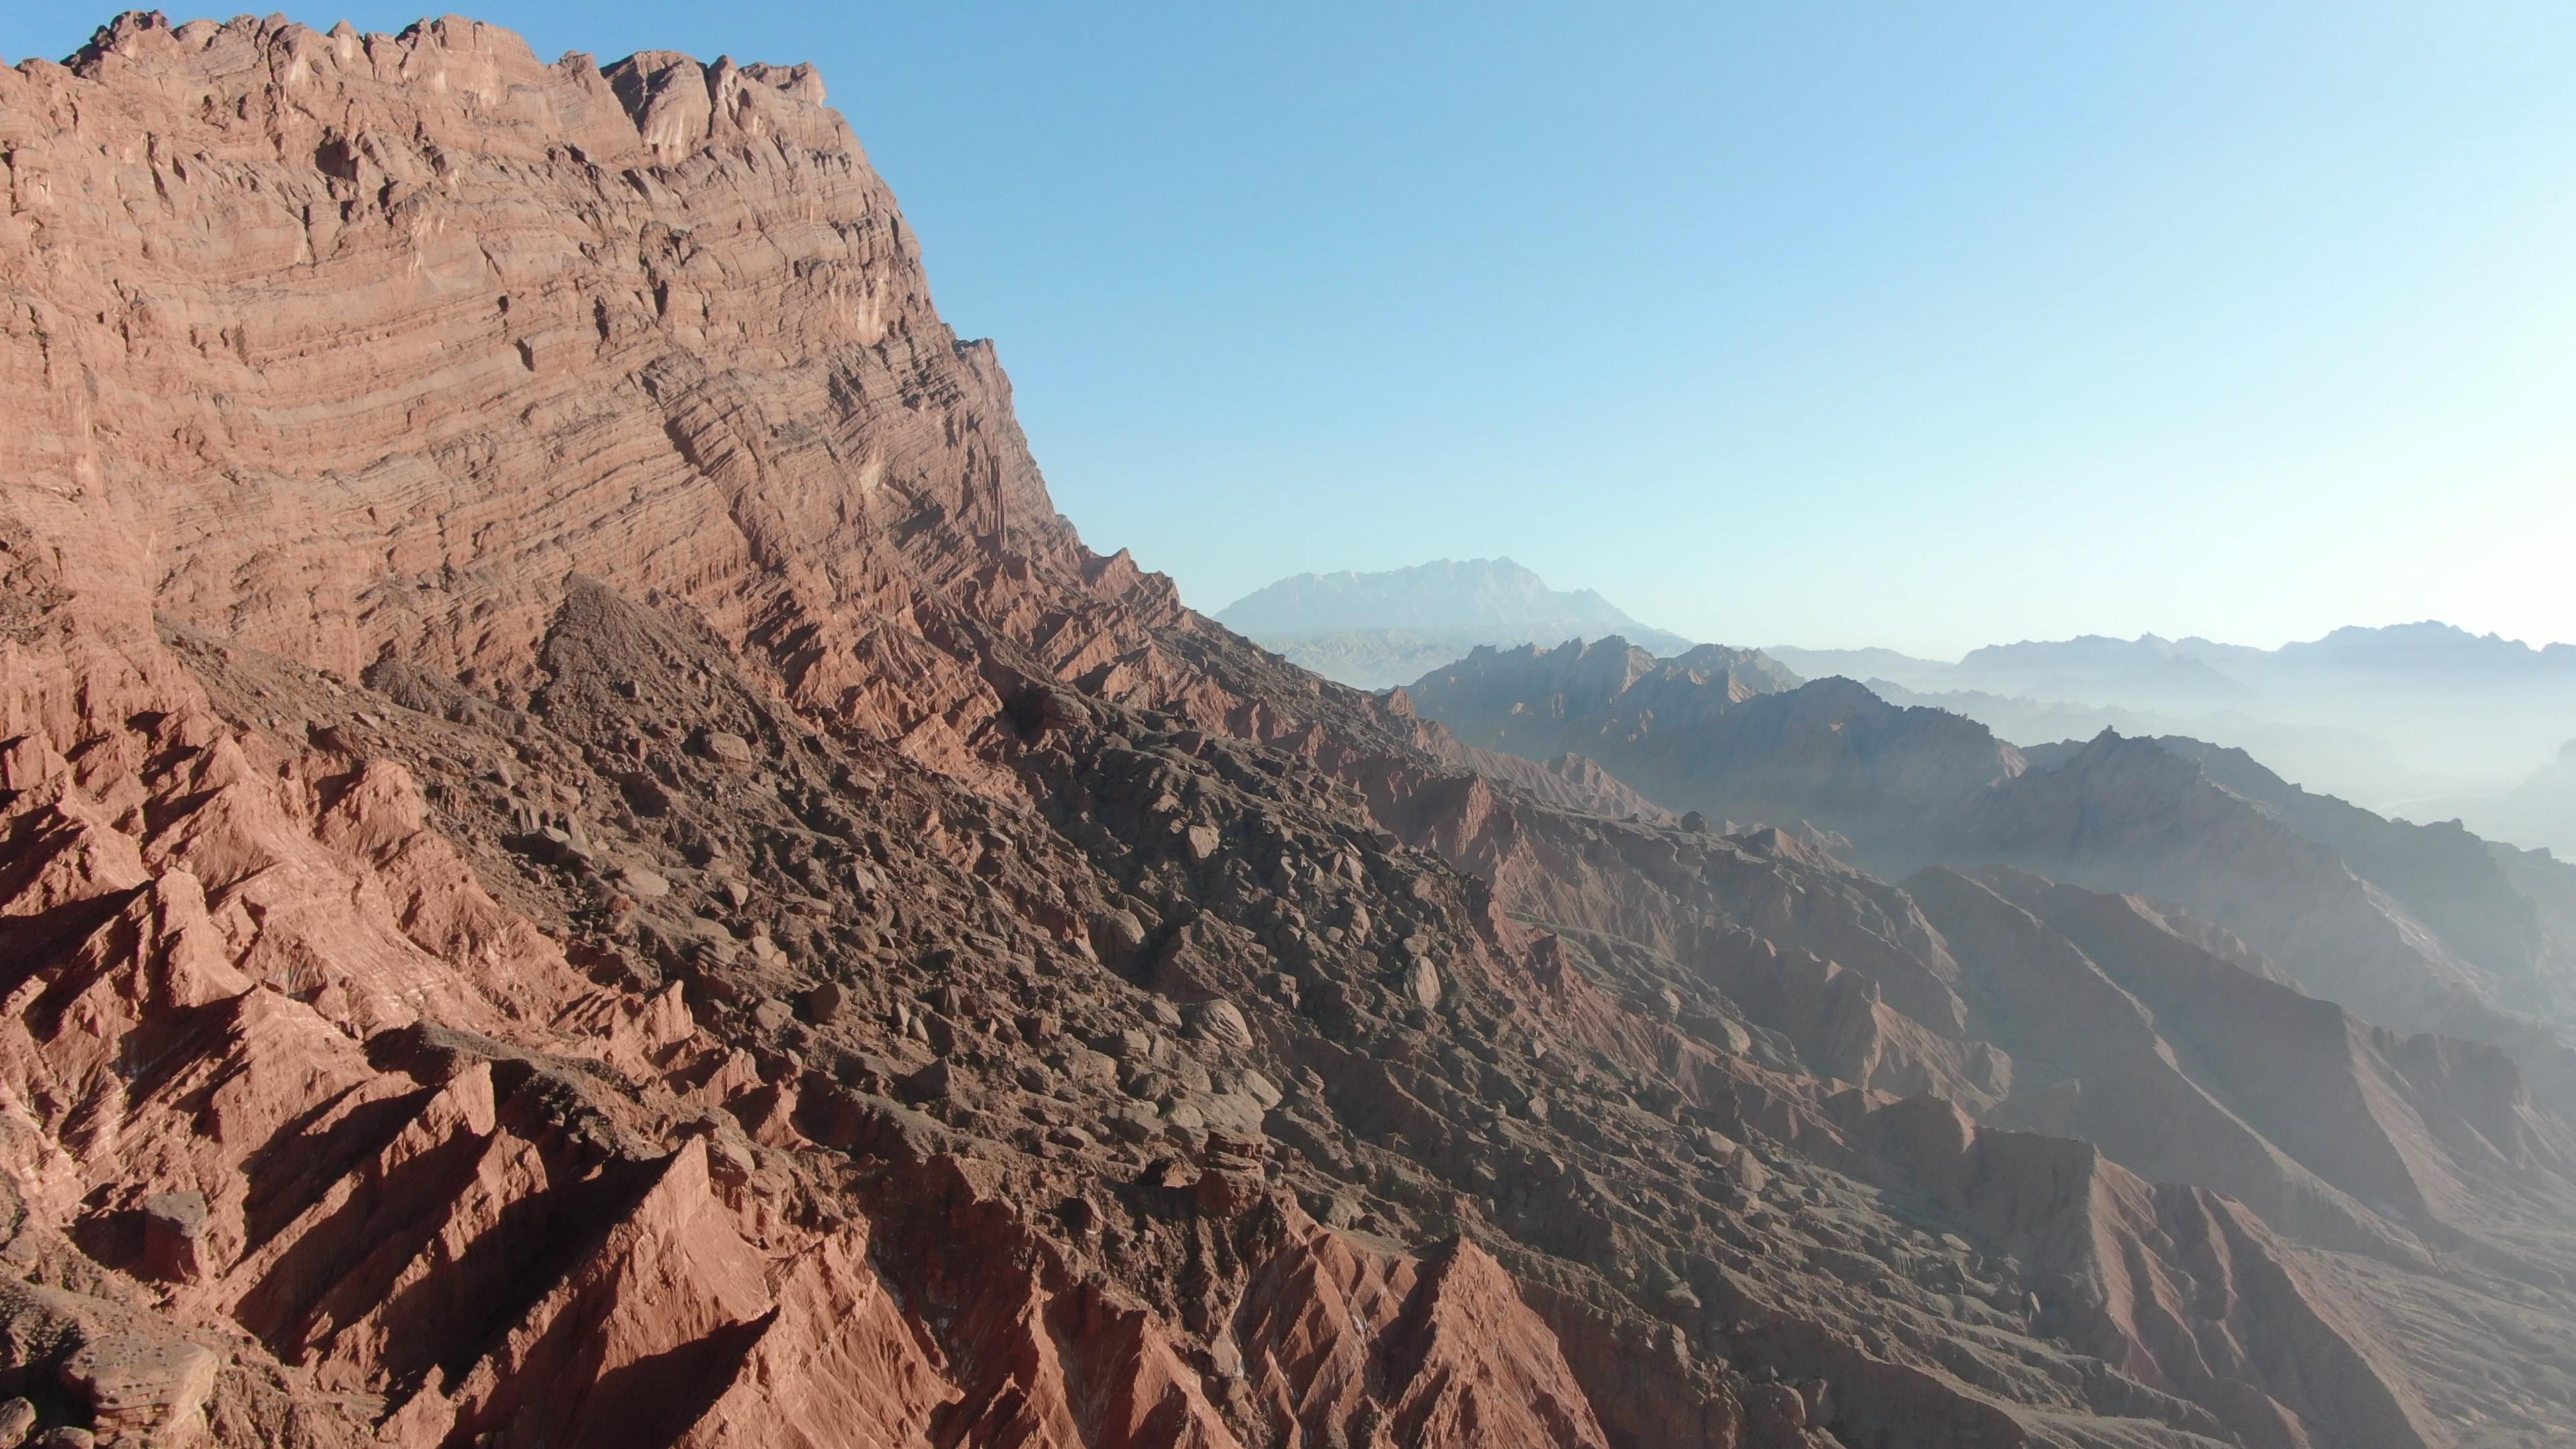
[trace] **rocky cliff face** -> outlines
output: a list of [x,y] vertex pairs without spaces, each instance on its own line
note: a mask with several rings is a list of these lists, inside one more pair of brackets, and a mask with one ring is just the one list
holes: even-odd
[[[18,427],[0,482],[0,1027],[0,1400],[0,1436],[277,1445],[1811,1446],[1897,1442],[2130,1446],[2538,1443],[2567,1432],[2566,1129],[2502,1056],[2436,1037],[2382,1038],[2280,986],[2251,947],[2190,918],[2003,874],[1886,885],[1797,833],[1724,834],[1655,813],[1583,761],[1501,780],[1404,708],[1322,683],[1182,609],[1163,580],[1089,551],[1050,507],[991,352],[939,324],[902,219],[810,72],[658,55],[542,64],[508,33],[452,19],[391,36],[126,16],[71,62],[1,70],[0,396]],[[2208,980],[2304,1027],[2299,1053],[2270,1064],[2242,1033]],[[2288,1080],[2347,1138],[2250,1100]],[[2130,1094],[2191,1107],[2184,1140],[2162,1141]],[[2122,1022],[2118,1054],[2080,1059],[2091,1016]]]

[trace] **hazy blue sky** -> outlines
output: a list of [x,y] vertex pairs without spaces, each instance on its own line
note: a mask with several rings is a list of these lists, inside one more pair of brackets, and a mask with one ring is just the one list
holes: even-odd
[[[2576,7],[2186,4],[2132,6],[919,4],[839,7],[498,1],[480,16],[519,28],[543,54],[661,47],[817,64],[922,235],[943,312],[963,333],[995,336],[1060,505],[1098,548],[1128,545],[1208,609],[1284,573],[1502,553],[1677,631],[1736,643],[1883,644],[1942,654],[1993,640],[2152,630],[2260,643],[2430,615],[2539,642],[2576,631]],[[0,15],[0,54],[64,53],[104,14],[44,2]],[[369,5],[348,13],[366,29],[398,29],[410,13]]]

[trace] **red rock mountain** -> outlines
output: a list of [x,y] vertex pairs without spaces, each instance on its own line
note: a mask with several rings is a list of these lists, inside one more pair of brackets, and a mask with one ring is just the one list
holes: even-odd
[[[2245,937],[2176,909],[2003,870],[1927,871],[1900,888],[1843,863],[1818,832],[1712,833],[1606,756],[1524,768],[1477,756],[1403,707],[1321,682],[1183,609],[1165,580],[1087,549],[1049,503],[992,352],[940,324],[903,219],[810,71],[658,55],[542,63],[508,32],[450,19],[391,36],[124,16],[69,62],[0,69],[0,398],[13,422],[0,507],[0,1231],[0,1438],[217,1445],[1660,1446],[2412,1446],[2552,1443],[2575,1431],[2569,1128],[2505,1049],[2387,1030],[2298,989]],[[1967,743],[1919,771],[1819,758],[1772,776],[1779,799],[1972,796],[2018,763]]]

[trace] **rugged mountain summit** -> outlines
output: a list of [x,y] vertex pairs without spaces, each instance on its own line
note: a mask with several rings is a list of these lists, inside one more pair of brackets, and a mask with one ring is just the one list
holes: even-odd
[[1514,645],[1617,634],[1669,656],[1691,648],[1688,640],[1637,622],[1593,590],[1555,590],[1535,573],[1507,559],[1444,560],[1375,573],[1301,574],[1277,581],[1216,611],[1216,619],[1326,677],[1362,688],[1380,689],[1403,684],[1482,645]]
[[[1049,504],[992,352],[939,323],[903,219],[809,71],[662,55],[541,63],[507,32],[452,19],[391,36],[126,16],[72,61],[0,71],[11,207],[0,223],[0,396],[19,428],[0,483],[0,1164],[6,1184],[0,1423],[163,1444],[1250,1446],[2028,1444],[2101,1446],[2541,1444],[2571,1431],[2566,1127],[2505,1054],[2437,1036],[2391,1036],[2298,992],[2245,940],[2180,911],[1992,871],[1877,880],[1805,834],[1651,814],[1597,763],[1494,769],[1408,704],[1329,685],[1182,608],[1165,580],[1087,549]],[[1749,658],[1646,670],[1693,728],[1828,689],[1760,693]],[[1803,800],[1896,786],[1925,798],[2013,763],[1992,744],[1918,776],[1827,751]],[[2126,1100],[2189,1112],[2172,1139]]]
[[1552,590],[1539,575],[1507,558],[1436,561],[1407,568],[1371,573],[1301,574],[1275,582],[1217,611],[1219,620],[1251,636],[1372,628],[1443,629],[1562,629],[1585,634],[1628,629],[1641,631],[1650,645],[1678,640],[1642,626],[1594,590]]

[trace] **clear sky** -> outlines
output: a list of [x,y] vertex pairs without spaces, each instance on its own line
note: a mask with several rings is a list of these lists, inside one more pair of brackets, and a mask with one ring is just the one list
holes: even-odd
[[[944,315],[965,334],[995,336],[1056,499],[1097,548],[1128,546],[1208,609],[1283,574],[1502,553],[1665,627],[1733,644],[1884,645],[1945,656],[1986,641],[2151,630],[2268,645],[2342,625],[2436,617],[2537,642],[2576,636],[2576,5],[2501,0],[2477,5],[1171,4],[962,3],[835,7],[496,0],[478,16],[520,29],[543,55],[659,48],[818,64],[922,238]],[[104,14],[42,0],[0,13],[0,55],[63,54]],[[411,13],[368,4],[345,13],[365,29],[399,29]]]

